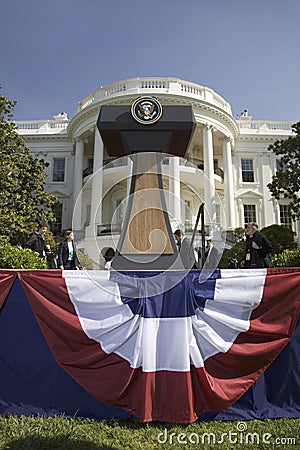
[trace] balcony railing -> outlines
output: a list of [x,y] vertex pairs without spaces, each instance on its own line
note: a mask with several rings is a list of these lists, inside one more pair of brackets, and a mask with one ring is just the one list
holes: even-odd
[[15,124],[17,129],[20,130],[21,134],[49,134],[53,133],[57,134],[58,133],[67,134],[67,128],[70,120],[57,121],[59,120],[38,120],[36,121],[16,121]]
[[231,107],[229,103],[211,89],[200,85],[175,78],[157,78],[153,77],[149,78],[134,78],[125,80],[106,86],[101,87],[96,90],[77,104],[76,114],[93,104],[107,99],[127,95],[144,95],[151,94],[155,91],[160,93],[186,97],[197,100],[204,101],[210,103],[232,115]]
[[[128,165],[127,157],[123,157],[121,158],[107,158],[103,163],[103,170],[114,168],[123,167]],[[201,170],[204,170],[204,161],[196,158],[189,157],[188,159],[180,158],[180,166],[192,167],[196,167]],[[218,176],[224,181],[224,170],[219,167],[214,167],[214,173]],[[87,167],[83,172],[83,178],[87,177],[93,173],[93,167]],[[162,162],[162,166],[163,165],[169,166],[169,157],[165,157]]]
[[248,120],[242,119],[237,121],[241,132],[252,133],[275,133],[282,132],[290,134],[291,132],[291,126],[294,122],[275,121],[255,120]]
[[[195,166],[199,169],[202,170],[204,170],[204,161],[197,158],[189,157],[188,156],[188,161],[185,162],[190,163],[191,168],[192,167]],[[219,167],[215,166],[214,169],[214,174],[215,174],[220,177],[221,177],[222,180],[224,180],[224,170]],[[188,164],[183,164],[186,165],[190,165]],[[184,159],[181,161],[185,161]]]

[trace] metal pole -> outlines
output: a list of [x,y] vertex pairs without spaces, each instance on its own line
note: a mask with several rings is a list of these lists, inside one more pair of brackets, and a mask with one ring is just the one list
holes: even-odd
[[[202,254],[201,269],[203,265],[203,260],[205,244],[204,227],[204,203],[202,203],[199,207],[193,232],[193,234],[191,240],[189,251],[189,253],[191,252],[193,248],[193,244],[197,229],[200,217],[201,216],[202,244]],[[204,241],[203,239],[204,237]]]

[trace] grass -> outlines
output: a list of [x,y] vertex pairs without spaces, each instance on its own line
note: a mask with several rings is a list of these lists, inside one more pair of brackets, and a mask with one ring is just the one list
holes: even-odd
[[187,425],[163,424],[143,424],[135,421],[123,420],[95,421],[97,420],[59,417],[21,417],[9,416],[0,418],[0,449],[21,450],[108,450],[159,450],[198,449],[244,450],[251,449],[292,449],[296,450],[300,448],[299,430],[300,419],[286,419],[240,422],[204,422]]

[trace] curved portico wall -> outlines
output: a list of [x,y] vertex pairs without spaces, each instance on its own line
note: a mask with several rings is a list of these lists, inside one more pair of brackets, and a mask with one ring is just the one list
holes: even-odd
[[236,224],[235,216],[231,151],[239,132],[238,124],[233,117],[229,103],[209,88],[174,78],[155,79],[135,78],[116,83],[96,90],[78,104],[75,114],[68,126],[68,133],[71,140],[75,141],[74,199],[75,213],[73,219],[73,225],[76,230],[82,229],[84,221],[84,210],[80,193],[83,183],[79,175],[83,170],[86,163],[84,161],[85,155],[94,154],[93,176],[89,187],[91,194],[91,225],[85,229],[86,241],[97,234],[98,225],[102,224],[105,213],[99,205],[102,195],[113,188],[112,181],[116,184],[123,181],[123,195],[125,195],[124,176],[128,178],[131,168],[116,167],[114,178],[103,165],[103,160],[108,159],[96,126],[97,119],[102,105],[128,104],[129,109],[136,97],[148,95],[158,98],[163,107],[167,105],[192,105],[196,123],[196,129],[188,149],[186,157],[190,165],[175,157],[171,158],[165,169],[169,179],[167,189],[170,193],[168,200],[170,213],[179,223],[187,221],[178,205],[180,205],[179,196],[185,201],[191,211],[191,223],[196,216],[198,207],[201,201],[206,204],[206,224],[210,229],[216,223],[216,187],[218,191],[217,203],[224,212],[221,225],[225,229],[233,229]]

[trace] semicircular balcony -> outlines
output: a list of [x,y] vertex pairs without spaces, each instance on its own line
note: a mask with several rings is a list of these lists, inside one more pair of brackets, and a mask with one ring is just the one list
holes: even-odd
[[232,115],[231,107],[229,103],[211,89],[210,88],[176,78],[151,77],[147,78],[133,78],[121,81],[102,87],[98,88],[78,103],[76,110],[76,114],[96,103],[101,102],[107,103],[119,98],[134,95],[161,95],[179,97],[185,97],[190,100],[203,101],[211,104],[223,110],[228,114]]

